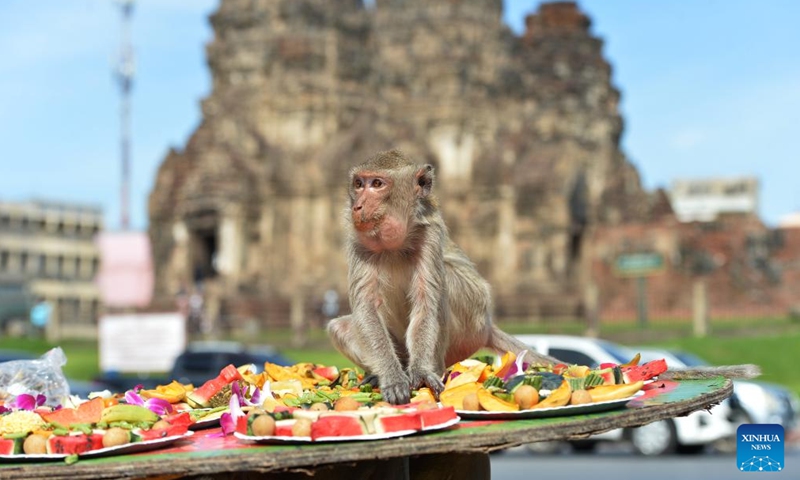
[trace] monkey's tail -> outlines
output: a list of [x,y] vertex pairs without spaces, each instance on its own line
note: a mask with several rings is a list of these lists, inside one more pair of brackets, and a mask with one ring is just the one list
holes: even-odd
[[518,355],[521,351],[527,351],[525,360],[531,363],[552,364],[560,363],[560,361],[550,356],[539,353],[534,350],[516,338],[499,329],[496,325],[492,325],[492,330],[489,342],[488,347],[502,353],[510,351]]
[[761,370],[759,366],[751,364],[744,364],[740,365],[715,366],[703,367],[694,367],[669,370],[658,377],[660,379],[683,380],[696,379],[705,379],[720,376],[732,379],[748,379],[756,377],[761,374]]

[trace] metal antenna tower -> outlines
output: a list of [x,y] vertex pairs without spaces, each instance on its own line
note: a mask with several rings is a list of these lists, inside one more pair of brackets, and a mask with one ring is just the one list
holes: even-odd
[[120,140],[122,168],[121,173],[121,221],[120,228],[126,231],[129,227],[130,175],[130,153],[131,149],[130,132],[130,95],[133,84],[135,69],[133,50],[131,43],[131,20],[133,12],[134,0],[118,0],[122,15],[121,42],[118,63],[115,69],[116,78],[121,90],[121,108],[120,112],[121,122],[121,135]]

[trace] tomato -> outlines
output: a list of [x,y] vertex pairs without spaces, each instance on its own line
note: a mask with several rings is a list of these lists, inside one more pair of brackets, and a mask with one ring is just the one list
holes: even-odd
[[553,373],[555,373],[561,375],[569,368],[569,366],[563,363],[559,363],[553,366]]

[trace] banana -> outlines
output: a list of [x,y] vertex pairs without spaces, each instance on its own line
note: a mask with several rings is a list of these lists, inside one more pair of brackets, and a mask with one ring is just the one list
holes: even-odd
[[629,397],[633,395],[640,390],[644,386],[643,380],[629,384],[609,385],[602,385],[589,389],[588,392],[592,399],[592,402],[598,402],[621,399]]
[[142,406],[127,404],[119,404],[107,407],[101,413],[101,421],[106,423],[117,422],[139,423],[140,422],[154,423],[160,419],[160,416],[154,412]]

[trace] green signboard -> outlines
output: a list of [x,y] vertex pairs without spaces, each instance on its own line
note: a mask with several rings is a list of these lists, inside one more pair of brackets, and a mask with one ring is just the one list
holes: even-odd
[[615,259],[614,266],[614,270],[617,275],[629,277],[644,276],[650,275],[659,272],[664,269],[665,265],[664,257],[660,253],[650,252],[638,253],[621,254]]

